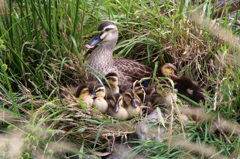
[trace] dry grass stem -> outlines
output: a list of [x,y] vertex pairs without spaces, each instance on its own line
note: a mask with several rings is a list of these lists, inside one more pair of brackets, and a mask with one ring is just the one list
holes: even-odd
[[173,138],[172,141],[171,146],[173,147],[177,147],[185,150],[186,151],[193,153],[198,153],[199,155],[203,155],[205,157],[210,158],[208,157],[219,159],[226,159],[227,157],[217,154],[218,151],[213,147],[207,144],[199,144],[192,142],[186,140],[181,138],[182,137],[175,137],[177,138]]
[[229,44],[233,46],[233,47],[238,49],[238,51],[240,51],[239,40],[239,38],[237,36],[233,35],[231,31],[227,29],[222,28],[222,27],[213,20],[212,20],[207,17],[201,18],[203,17],[199,14],[195,12],[193,13],[192,14],[192,20],[196,22],[200,25],[203,26],[210,31],[211,31],[212,34],[227,42]]
[[216,119],[216,115],[215,117],[214,115],[205,113],[205,111],[203,109],[199,108],[193,108],[187,107],[189,108],[180,108],[180,109],[182,113],[187,115],[191,117],[193,120],[198,121],[212,121]]

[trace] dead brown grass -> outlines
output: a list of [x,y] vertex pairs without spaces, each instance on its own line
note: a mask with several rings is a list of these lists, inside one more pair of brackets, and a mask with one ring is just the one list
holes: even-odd
[[224,159],[228,158],[219,154],[217,154],[218,151],[213,147],[207,144],[199,144],[185,140],[185,139],[179,137],[177,138],[173,138],[172,141],[171,146],[173,147],[177,147],[183,149],[188,152],[193,153],[199,153],[197,154],[202,155],[207,158],[211,157],[212,158],[220,159]]

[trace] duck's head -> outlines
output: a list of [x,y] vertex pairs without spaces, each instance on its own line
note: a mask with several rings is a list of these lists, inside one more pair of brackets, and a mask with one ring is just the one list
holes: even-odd
[[136,108],[138,107],[137,102],[136,104],[136,99],[135,99],[133,91],[129,89],[130,90],[126,90],[124,93],[124,102],[125,102],[127,106],[132,106]]
[[78,98],[83,99],[90,95],[88,85],[86,84],[82,84],[84,85],[80,85],[77,90],[75,96]]
[[156,88],[155,89],[160,98],[157,98],[161,100],[159,102],[164,105],[168,107],[172,105],[173,103],[177,102],[177,94],[172,91],[175,91],[171,89],[173,88],[169,87],[171,86],[167,84],[164,84],[160,85],[156,85]]
[[[105,77],[108,82],[109,83],[111,87],[118,87],[118,78],[116,73],[112,72],[113,73],[108,73]],[[107,85],[107,83],[105,80],[104,83],[105,84]]]
[[94,90],[92,91],[94,91],[96,95],[95,94],[95,98],[104,98],[105,96],[105,87],[101,84],[97,84],[94,88]]
[[160,70],[163,76],[166,77],[171,77],[172,79],[172,76],[176,76],[174,73],[176,69],[176,68],[173,64],[168,63],[164,64],[161,68],[161,70]]
[[167,84],[159,84],[161,85],[157,84],[155,88],[155,90],[157,93],[158,94],[162,96],[166,96],[170,94],[169,93],[171,92],[171,87]]
[[98,31],[101,32],[96,35],[95,36],[93,40],[86,45],[86,48],[89,49],[93,48],[95,46],[99,43],[102,42],[102,43],[106,43],[110,42],[112,43],[116,43],[118,39],[118,31],[117,27],[113,22],[109,21],[106,21],[102,22],[98,27]]
[[110,100],[110,103],[114,110],[114,112],[118,113],[116,112],[118,112],[120,107],[122,107],[123,103],[122,95],[119,93],[115,93]]

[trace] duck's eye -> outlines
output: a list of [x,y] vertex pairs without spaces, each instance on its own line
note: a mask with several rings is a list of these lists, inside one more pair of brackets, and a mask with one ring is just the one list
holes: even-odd
[[99,89],[97,90],[95,91],[97,92],[104,92],[104,89]]
[[116,82],[115,81],[117,80],[114,78],[106,78],[110,81]]
[[88,88],[84,88],[84,90],[83,88],[81,92],[84,93],[89,92],[89,89]]
[[120,103],[122,100],[122,98],[120,97],[117,102]]
[[113,30],[111,28],[107,28],[103,31],[107,31],[108,33],[108,31]]
[[126,96],[132,99],[132,96],[130,94],[126,94]]
[[167,95],[169,92],[166,88],[164,91],[164,95]]
[[84,89],[81,93],[83,94],[88,93],[88,91],[84,91]]

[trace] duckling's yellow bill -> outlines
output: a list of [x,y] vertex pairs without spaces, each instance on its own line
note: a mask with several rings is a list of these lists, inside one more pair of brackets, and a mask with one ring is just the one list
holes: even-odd
[[93,39],[93,40],[84,46],[88,49],[94,48],[94,46],[95,46],[103,40],[100,38],[100,34],[97,34]]
[[93,99],[96,98],[96,93],[94,91],[91,95],[92,100]]

